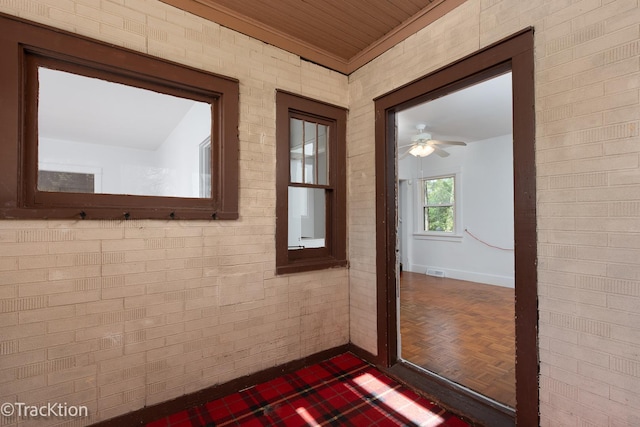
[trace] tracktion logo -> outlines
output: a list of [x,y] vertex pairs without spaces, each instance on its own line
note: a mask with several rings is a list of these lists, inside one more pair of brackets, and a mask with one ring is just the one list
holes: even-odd
[[64,418],[69,417],[73,418],[88,417],[89,415],[88,407],[83,405],[68,405],[66,402],[62,403],[49,403],[41,405],[31,405],[21,402],[11,403],[7,402],[0,405],[0,415],[7,417],[17,416],[19,418]]

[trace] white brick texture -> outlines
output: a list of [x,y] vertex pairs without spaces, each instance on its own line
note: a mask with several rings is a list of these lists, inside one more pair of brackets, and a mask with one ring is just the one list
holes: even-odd
[[[376,354],[374,105],[372,99],[527,27],[535,27],[536,142],[539,274],[540,409],[542,426],[640,426],[640,116],[640,8],[636,0],[470,0],[347,77],[303,61],[298,57],[154,0],[0,0],[0,11],[146,53],[235,78],[240,80],[240,220],[224,223],[192,221],[0,221],[0,401],[72,402],[90,407],[90,418],[74,425],[89,424],[348,342]],[[348,235],[350,268],[275,277],[275,88],[291,91],[349,108],[348,137]],[[38,425],[65,424],[54,419]],[[18,425],[11,417],[3,425]]]
[[[87,425],[347,343],[349,338],[348,274],[346,268],[275,277],[275,89],[284,89],[346,107],[348,77],[305,62],[290,54],[154,0],[0,0],[0,11],[240,80],[240,220],[224,222],[192,221],[0,221],[0,402],[62,402],[89,407],[90,418],[74,421],[53,418],[37,421],[37,425]],[[28,425],[32,422],[9,417],[0,421],[1,426]]]
[[536,143],[538,234],[539,327],[541,426],[640,426],[640,204],[640,120],[640,9],[637,0],[470,0],[352,74],[349,81],[350,101],[349,143],[350,229],[351,341],[370,351],[376,353],[375,278],[375,216],[369,213],[375,203],[373,110],[376,97],[527,27],[535,29]]

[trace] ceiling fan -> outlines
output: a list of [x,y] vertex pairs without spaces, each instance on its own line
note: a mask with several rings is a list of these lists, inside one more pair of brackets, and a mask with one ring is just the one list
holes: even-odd
[[443,146],[466,146],[466,143],[461,141],[436,140],[432,139],[432,134],[425,132],[426,124],[419,124],[416,126],[418,133],[411,138],[411,142],[412,143],[397,147],[400,149],[406,148],[406,151],[399,155],[399,159],[402,159],[410,154],[416,157],[425,157],[433,153],[434,153],[441,157],[446,157],[450,154],[441,147]]

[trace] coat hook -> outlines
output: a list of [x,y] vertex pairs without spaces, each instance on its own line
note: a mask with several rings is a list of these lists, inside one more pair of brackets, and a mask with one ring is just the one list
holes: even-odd
[[130,217],[130,213],[129,212],[126,212],[124,213],[124,217],[127,221]]
[[212,219],[216,220],[217,218],[216,219],[217,215],[217,212],[216,214],[215,212],[211,215]]
[[87,212],[81,211],[79,215],[80,215],[81,219],[85,219],[87,214],[85,213]]
[[171,212],[169,216],[172,218],[170,219],[175,219],[175,212]]

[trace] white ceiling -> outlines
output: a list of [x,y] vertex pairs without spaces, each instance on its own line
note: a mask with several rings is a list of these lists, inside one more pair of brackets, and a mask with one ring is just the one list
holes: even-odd
[[162,144],[197,101],[190,100],[124,85],[55,70],[39,68],[39,111],[38,132],[41,137],[70,141],[119,146],[148,150],[154,150]]
[[491,79],[402,111],[397,114],[398,134],[398,145],[402,146],[411,143],[411,137],[418,133],[416,126],[421,123],[426,125],[425,131],[431,133],[434,139],[443,139],[463,141],[469,143],[512,133],[512,110],[511,73],[507,73]]

